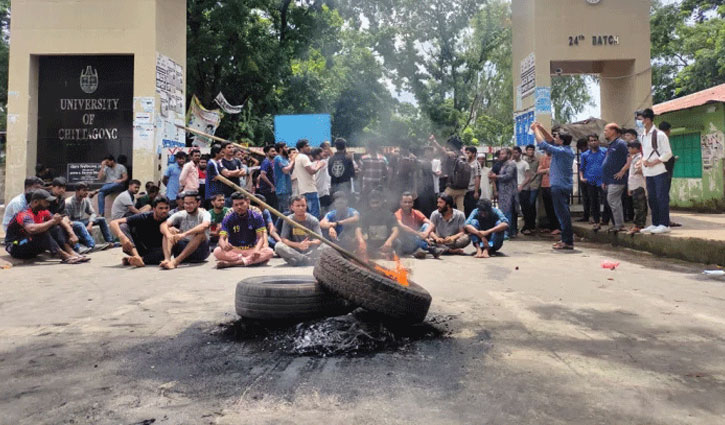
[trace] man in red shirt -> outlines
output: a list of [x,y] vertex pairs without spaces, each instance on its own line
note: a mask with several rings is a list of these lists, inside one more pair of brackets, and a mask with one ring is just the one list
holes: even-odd
[[90,258],[76,254],[67,243],[61,247],[51,235],[51,230],[63,221],[63,216],[59,214],[51,215],[48,209],[50,203],[57,199],[42,188],[32,193],[28,208],[17,213],[10,222],[5,239],[6,249],[12,257],[20,259],[28,259],[33,258],[47,250],[54,256],[61,258],[63,262],[73,264],[88,261]]
[[405,192],[401,195],[400,208],[394,213],[400,229],[401,251],[403,255],[413,254],[417,259],[424,259],[429,251],[436,259],[440,256],[443,250],[436,247],[430,247],[427,240],[435,227],[429,219],[420,211],[413,209],[413,194],[409,192]]

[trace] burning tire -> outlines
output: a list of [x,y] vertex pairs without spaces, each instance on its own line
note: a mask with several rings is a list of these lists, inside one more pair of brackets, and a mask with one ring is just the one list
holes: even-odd
[[318,317],[344,314],[352,310],[348,303],[327,291],[313,278],[309,276],[263,276],[247,278],[236,284],[235,307],[237,314],[244,318],[263,320],[304,320]]
[[407,287],[379,274],[370,271],[349,261],[333,250],[323,250],[320,258],[314,269],[314,275],[323,286],[332,292],[368,310],[402,321],[410,323],[417,323],[424,320],[432,300],[431,295],[422,287],[411,281]]

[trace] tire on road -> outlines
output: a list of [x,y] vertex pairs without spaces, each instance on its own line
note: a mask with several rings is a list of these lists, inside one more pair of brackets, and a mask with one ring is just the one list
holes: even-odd
[[235,298],[235,308],[238,315],[244,318],[262,320],[289,321],[298,321],[321,317],[338,315],[348,313],[353,308],[349,303],[326,290],[312,276],[284,276],[262,276],[246,278],[237,284]]
[[430,306],[432,299],[431,295],[421,286],[413,282],[407,287],[401,285],[394,281],[376,273],[370,271],[348,260],[332,249],[324,249],[313,273],[319,282],[326,288],[343,298],[368,310],[408,323],[418,323],[424,320]]

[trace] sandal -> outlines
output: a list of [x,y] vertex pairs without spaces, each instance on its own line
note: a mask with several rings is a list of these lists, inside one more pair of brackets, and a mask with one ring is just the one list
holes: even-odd
[[574,249],[573,245],[569,245],[564,243],[561,243],[554,246],[553,249],[558,250],[572,250]]
[[82,262],[82,261],[81,257],[72,257],[64,259],[60,262],[63,264],[78,264]]
[[559,235],[561,234],[561,230],[557,229],[554,230],[549,234],[554,235]]

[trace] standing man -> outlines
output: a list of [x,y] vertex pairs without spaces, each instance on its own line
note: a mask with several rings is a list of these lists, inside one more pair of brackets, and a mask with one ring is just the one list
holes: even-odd
[[162,182],[166,187],[166,196],[173,207],[179,207],[182,205],[177,205],[177,196],[179,192],[180,184],[179,180],[182,169],[186,162],[186,153],[180,151],[175,154],[175,162],[167,167],[163,177]]
[[622,198],[626,188],[626,177],[629,166],[628,162],[629,152],[626,142],[620,138],[622,131],[618,124],[614,123],[608,123],[604,129],[604,135],[610,143],[606,153],[605,158],[602,164],[602,188],[607,192],[607,202],[611,211],[613,224],[608,231],[611,232],[618,232],[624,230],[624,212]]
[[190,153],[191,162],[190,161],[183,165],[179,179],[180,186],[179,190],[184,192],[195,191],[199,191],[200,184],[199,179],[199,165],[201,157],[201,152],[197,149],[192,149]]
[[217,178],[220,174],[221,166],[220,162],[222,157],[222,147],[216,144],[211,147],[209,160],[207,161],[206,174],[205,202],[206,208],[211,208],[211,202],[219,195],[224,195],[223,188],[226,185]]
[[648,108],[643,111],[644,127],[644,133],[641,140],[643,154],[643,174],[646,179],[648,201],[652,214],[652,225],[642,230],[642,233],[670,233],[669,212],[669,177],[665,163],[672,158],[672,153],[667,135],[662,131],[658,131],[654,125],[654,111]]
[[498,186],[498,204],[499,208],[506,216],[509,226],[506,230],[506,236],[509,238],[516,237],[517,227],[515,223],[518,193],[517,174],[517,170],[516,165],[512,158],[512,150],[509,148],[504,148],[499,151],[499,159],[502,165],[497,175],[492,171],[489,175],[490,179],[495,181]]
[[354,164],[351,157],[346,151],[346,140],[342,138],[338,138],[334,141],[336,152],[329,160],[328,169],[331,179],[331,193],[335,193],[339,191],[343,191],[349,195],[352,193],[352,180],[355,176],[355,171]]
[[580,157],[580,163],[579,176],[587,195],[586,199],[589,203],[589,211],[594,221],[593,230],[596,231],[600,229],[600,222],[608,221],[608,207],[604,209],[607,220],[601,220],[601,205],[605,200],[605,193],[603,188],[602,175],[602,166],[608,149],[600,147],[599,137],[595,134],[588,135],[588,150],[582,153]]
[[92,229],[94,225],[99,226],[104,239],[107,244],[113,241],[109,228],[105,218],[97,215],[88,196],[88,187],[86,183],[81,182],[76,184],[75,195],[66,199],[65,211],[70,221],[75,234],[79,237],[81,243],[92,250],[96,247],[95,242],[91,234]]
[[[221,144],[223,156],[220,162],[220,171],[221,175],[240,187],[244,187],[244,183],[241,179],[247,175],[247,168],[239,158],[235,157],[235,148],[233,144],[226,142]],[[236,190],[228,185],[222,184],[225,197],[225,204],[227,207],[231,207],[231,196]]]
[[275,144],[275,150],[277,154],[274,159],[273,164],[275,188],[275,192],[279,208],[281,212],[289,211],[290,205],[290,198],[292,190],[291,175],[294,166],[295,160],[294,156],[290,157],[288,148],[284,142],[279,142]]
[[525,154],[522,159],[528,164],[528,171],[523,185],[521,185],[520,198],[520,202],[524,219],[524,227],[521,233],[525,235],[531,235],[536,229],[536,220],[537,216],[536,203],[541,182],[541,174],[538,174],[539,160],[536,154],[534,145],[528,145],[525,150]]
[[183,210],[176,212],[161,225],[161,230],[164,236],[162,244],[164,259],[159,265],[165,269],[173,269],[183,262],[204,262],[209,255],[209,229],[211,221],[210,215],[206,210],[199,208],[200,200],[198,192],[182,192],[180,198],[183,206]]
[[257,185],[259,193],[264,196],[268,204],[275,209],[278,209],[277,198],[275,192],[276,191],[274,175],[274,168],[273,164],[276,153],[274,146],[268,145],[263,148],[265,157],[260,166],[260,171]]
[[158,196],[150,203],[153,210],[112,221],[110,225],[114,233],[120,240],[123,251],[127,256],[122,259],[122,264],[127,266],[142,267],[146,265],[158,265],[164,260],[162,225],[167,220],[170,206],[168,200],[163,196]]
[[477,160],[477,147],[472,146],[465,147],[466,158],[468,163],[471,168],[471,174],[466,194],[464,196],[464,204],[465,214],[468,215],[475,207],[477,202],[480,197],[480,191],[481,169],[479,162]]
[[534,122],[531,127],[535,134],[539,149],[552,154],[550,169],[550,177],[552,198],[555,212],[561,228],[561,241],[554,244],[552,249],[561,250],[572,250],[574,246],[572,225],[568,202],[572,187],[572,168],[575,155],[570,146],[572,139],[572,135],[556,132],[554,137],[546,131],[540,123]]
[[[275,253],[291,266],[301,266],[312,265],[319,256],[319,248],[322,242],[317,239],[312,239],[303,231],[291,225],[285,221],[282,221],[280,236],[281,240],[276,243],[275,248]],[[315,233],[320,234],[321,232],[319,220],[307,212],[307,204],[305,198],[299,195],[292,198],[290,207],[293,212],[288,218],[289,218]]]
[[117,196],[112,205],[112,220],[114,220],[131,215],[141,213],[135,206],[135,196],[138,192],[140,188],[140,181],[134,179],[129,182],[128,190]]
[[361,196],[363,199],[373,190],[381,190],[384,182],[388,173],[388,163],[384,156],[380,153],[378,144],[372,140],[367,146],[368,153],[361,157],[360,171],[362,176],[361,183]]
[[101,163],[101,168],[99,171],[97,178],[104,182],[103,186],[90,194],[91,198],[97,194],[99,195],[98,201],[99,213],[101,216],[105,216],[105,196],[123,191],[126,187],[125,183],[128,179],[128,171],[124,165],[116,163],[113,155],[107,155]]
[[267,235],[265,223],[261,211],[250,209],[250,201],[248,196],[238,192],[231,194],[232,204],[232,212],[225,217],[222,223],[218,247],[213,251],[217,261],[217,268],[222,268],[236,266],[248,266],[265,263],[274,256],[274,252],[266,244]]
[[331,189],[331,177],[329,174],[329,168],[326,163],[327,159],[327,152],[321,148],[314,148],[311,152],[311,158],[315,167],[319,166],[321,162],[325,162],[324,166],[315,175],[315,183],[321,208],[321,215],[323,216],[329,209],[332,204]]
[[[517,204],[519,203],[523,187],[528,184],[529,180],[534,176],[530,172],[529,165],[523,158],[523,152],[520,146],[515,146],[512,150],[512,157],[515,167],[516,165],[517,181],[516,196]],[[512,232],[515,236],[518,231],[518,207],[514,209],[512,216],[512,220],[514,231]]]
[[306,198],[308,210],[315,218],[320,218],[320,204],[315,183],[315,174],[328,164],[324,161],[320,161],[316,166],[309,157],[311,150],[308,140],[304,139],[300,139],[296,146],[299,153],[295,160],[295,168],[293,171],[293,179],[297,178],[299,194]]

